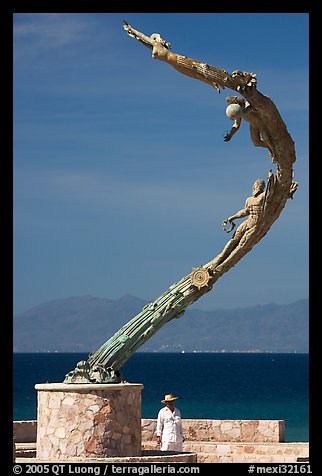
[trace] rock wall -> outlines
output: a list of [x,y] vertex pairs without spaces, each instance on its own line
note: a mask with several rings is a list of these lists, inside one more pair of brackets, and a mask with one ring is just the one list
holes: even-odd
[[47,384],[39,384],[35,386],[38,391],[37,443],[37,458],[48,461],[73,457],[87,457],[136,456],[141,455],[141,390],[144,386],[140,384]]
[[[183,427],[186,441],[225,442],[281,442],[285,441],[285,422],[282,420],[221,420],[199,419],[183,419]],[[142,419],[142,441],[151,441],[156,439],[156,419]]]

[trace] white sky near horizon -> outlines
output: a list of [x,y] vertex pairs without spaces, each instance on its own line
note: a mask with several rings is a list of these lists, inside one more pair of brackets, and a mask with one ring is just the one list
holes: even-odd
[[297,159],[294,168],[298,189],[268,233],[240,262],[217,282],[212,291],[193,305],[200,309],[234,308],[271,303],[285,304],[308,297],[309,142],[308,137],[309,15],[305,13],[18,13],[14,15],[14,97],[13,108],[14,130],[13,182],[14,258],[14,313],[17,314],[46,301],[84,295],[113,299],[129,294],[151,301],[167,290],[169,286],[217,255],[230,237],[222,231],[222,221],[243,207],[255,179],[267,177],[269,169],[276,170],[264,148],[254,148],[250,140],[248,124],[244,123],[229,144],[222,137],[232,124],[225,114],[225,97],[236,93],[225,88],[219,95],[212,87],[181,74],[163,62],[152,60],[150,50],[128,36],[122,28],[123,19],[147,35],[157,32],[172,44],[172,51],[232,72],[237,69],[257,73],[257,89],[274,101],[295,143]]

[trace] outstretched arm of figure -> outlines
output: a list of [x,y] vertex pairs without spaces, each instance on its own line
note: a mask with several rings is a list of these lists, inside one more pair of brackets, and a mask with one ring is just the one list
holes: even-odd
[[140,32],[132,27],[124,20],[123,21],[124,25],[123,26],[124,29],[129,35],[130,36],[134,38],[138,41],[145,46],[151,48],[149,49],[153,49],[156,43],[160,43],[163,47],[167,49],[171,49],[171,47],[170,43],[166,41],[158,34],[153,34],[149,37]]
[[250,212],[247,206],[244,206],[246,207],[239,211],[235,214],[227,218],[226,220],[230,223],[234,220],[238,218],[242,218],[248,216]]
[[241,121],[240,117],[239,119],[235,120],[233,125],[229,133],[227,133],[224,137],[224,141],[226,142],[230,141],[234,134],[239,130],[241,122]]

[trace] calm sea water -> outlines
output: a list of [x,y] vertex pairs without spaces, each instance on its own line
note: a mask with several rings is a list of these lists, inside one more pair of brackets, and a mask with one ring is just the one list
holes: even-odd
[[[286,421],[286,441],[308,441],[309,435],[309,361],[308,354],[258,354],[238,353],[234,354],[216,353],[135,353],[122,369],[124,379],[132,383],[142,383],[144,387],[142,393],[142,418],[156,418],[158,410],[163,406],[160,401],[165,394],[172,393],[180,398],[176,402],[184,418],[235,419],[280,419]],[[35,383],[62,382],[67,372],[73,369],[79,360],[87,359],[88,354],[64,353],[42,353],[26,354],[14,354],[14,369],[13,412],[14,420],[23,420],[36,419],[37,411],[37,396],[34,387]]]

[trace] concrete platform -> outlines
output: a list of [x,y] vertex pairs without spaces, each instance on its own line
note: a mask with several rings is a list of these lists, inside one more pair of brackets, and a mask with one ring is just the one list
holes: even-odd
[[[197,455],[193,453],[177,452],[169,452],[149,450],[143,450],[141,456],[125,457],[92,458],[75,458],[61,459],[57,460],[59,464],[64,463],[129,463],[142,463],[140,464],[149,463],[197,463]],[[16,463],[52,463],[52,461],[47,461],[34,457],[16,457]]]

